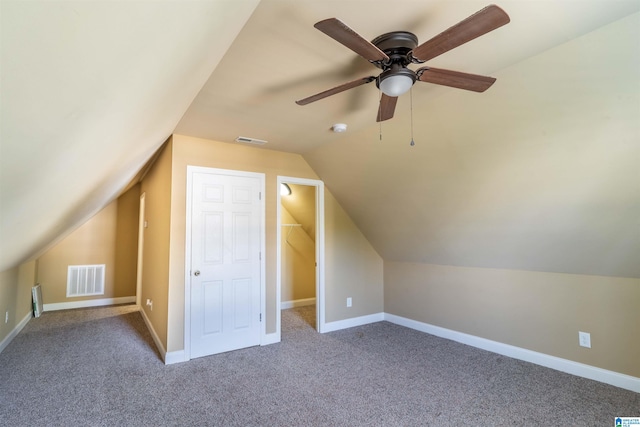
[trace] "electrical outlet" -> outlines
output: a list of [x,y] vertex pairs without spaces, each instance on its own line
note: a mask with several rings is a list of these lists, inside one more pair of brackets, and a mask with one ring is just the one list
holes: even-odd
[[591,348],[591,346],[590,333],[580,331],[579,334],[579,345],[583,347],[590,348]]
[[7,324],[9,319],[9,311],[6,311],[5,316],[5,324]]
[[147,299],[146,301],[146,305],[151,308],[150,309],[152,312],[153,310],[153,301],[151,299]]
[[352,307],[352,298],[350,297],[349,296],[346,300],[346,306],[348,307]]

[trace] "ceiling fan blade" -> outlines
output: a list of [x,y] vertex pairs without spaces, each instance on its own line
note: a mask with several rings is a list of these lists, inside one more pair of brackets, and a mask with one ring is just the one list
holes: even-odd
[[295,101],[297,105],[305,105],[344,91],[362,85],[369,83],[375,80],[375,77],[369,76],[370,77],[361,78],[341,85],[324,91],[301,100]]
[[499,7],[495,5],[490,5],[481,10],[429,40],[415,48],[411,53],[412,57],[420,61],[427,61],[463,44],[504,25],[510,22],[509,16]]
[[484,92],[497,80],[492,77],[470,74],[456,71],[426,67],[417,70],[416,73],[419,81],[442,85],[478,92]]
[[388,96],[383,93],[381,98],[378,112],[376,121],[379,122],[387,120],[393,117],[398,97],[392,97]]
[[313,26],[366,59],[373,62],[378,61],[383,61],[390,60],[388,56],[374,45],[365,39],[345,24],[336,18],[330,18],[318,22]]

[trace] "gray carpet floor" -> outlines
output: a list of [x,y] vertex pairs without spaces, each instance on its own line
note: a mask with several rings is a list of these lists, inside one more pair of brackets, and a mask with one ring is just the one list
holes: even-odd
[[42,317],[32,320],[0,355],[0,425],[5,426],[508,426],[614,426],[614,416],[640,416],[640,394],[530,364],[384,322],[323,334],[314,332],[314,306],[282,311],[282,343],[196,359],[189,362],[166,366],[161,361],[140,314],[131,305],[43,313]]

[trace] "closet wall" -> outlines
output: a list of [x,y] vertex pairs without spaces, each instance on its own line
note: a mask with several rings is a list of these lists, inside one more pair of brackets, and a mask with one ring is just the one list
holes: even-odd
[[316,260],[315,247],[315,187],[289,184],[292,191],[290,195],[281,197],[282,208],[281,213],[282,230],[281,237],[282,258],[281,273],[281,301],[283,309],[298,306],[315,304],[316,290],[316,277],[315,264]]

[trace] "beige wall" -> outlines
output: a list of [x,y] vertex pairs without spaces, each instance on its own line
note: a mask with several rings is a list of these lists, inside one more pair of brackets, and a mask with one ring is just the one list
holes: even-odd
[[[325,321],[329,322],[383,312],[383,261],[348,215],[329,191],[325,191],[325,261],[326,267],[325,279],[326,283],[325,290],[326,310]],[[346,297],[352,297],[353,307],[346,308]]]
[[[19,302],[22,300],[18,294],[19,286],[18,277],[20,268],[16,267],[11,269],[0,272],[0,343],[13,330],[21,319],[20,319],[17,307]],[[10,323],[6,324],[4,322],[4,316],[6,311],[10,311]]]
[[[283,226],[281,232],[281,301],[285,302],[316,297],[315,241],[310,237],[302,226],[298,227]],[[281,211],[281,224],[295,224],[300,223],[282,206]]]
[[[147,226],[144,231],[141,303],[143,309],[165,349],[167,348],[168,303],[169,281],[169,241],[171,217],[171,183],[172,149],[173,145],[170,139],[151,169],[141,183],[141,194],[145,194],[145,219]],[[146,304],[146,299],[151,299],[153,303],[153,311]]]
[[[301,178],[318,179],[316,175],[300,155],[189,137],[173,135],[173,172],[171,202],[171,239],[169,276],[168,351],[176,351],[184,348],[185,237],[186,167],[190,165],[264,173],[266,189],[266,321],[267,333],[275,333],[276,313],[276,247],[277,175],[283,175]],[[329,191],[325,191],[325,213],[328,217],[325,232],[328,238],[325,242],[326,261],[326,299],[327,321],[338,320],[382,311],[382,261],[338,204]],[[338,301],[344,293],[351,293],[354,298],[354,307],[348,311],[334,307],[339,304],[344,305],[344,300]],[[345,246],[339,248],[336,242]],[[344,234],[338,239],[334,236]]]
[[118,198],[117,203],[116,245],[115,260],[114,294],[120,296],[131,296],[136,295],[137,266],[138,231],[139,223],[140,189],[140,184],[136,184],[124,194]]
[[[0,343],[4,340],[32,310],[31,297],[31,288],[35,283],[35,277],[36,265],[35,261],[30,261],[12,269],[0,272]],[[6,312],[9,312],[8,323],[4,322]]]
[[[411,263],[384,262],[385,312],[453,330],[625,374],[640,378],[640,311],[637,306],[640,301],[640,279],[524,271],[459,267]],[[578,346],[578,331],[590,332],[592,349]]]
[[[108,205],[84,224],[38,258],[36,278],[42,287],[43,302],[47,304],[97,299],[126,297],[135,295],[137,240],[137,230],[138,202],[133,203],[138,198],[139,187],[135,186],[117,200]],[[105,287],[103,295],[67,298],[66,293],[68,265],[92,265],[94,264],[105,264]]]
[[[117,217],[117,202],[112,202],[97,214],[69,235],[38,258],[37,269],[37,281],[42,285],[42,298],[44,304],[116,297],[114,290],[115,256],[115,244]],[[68,265],[91,265],[93,264],[105,264],[105,278],[104,295],[67,298],[66,293]]]

